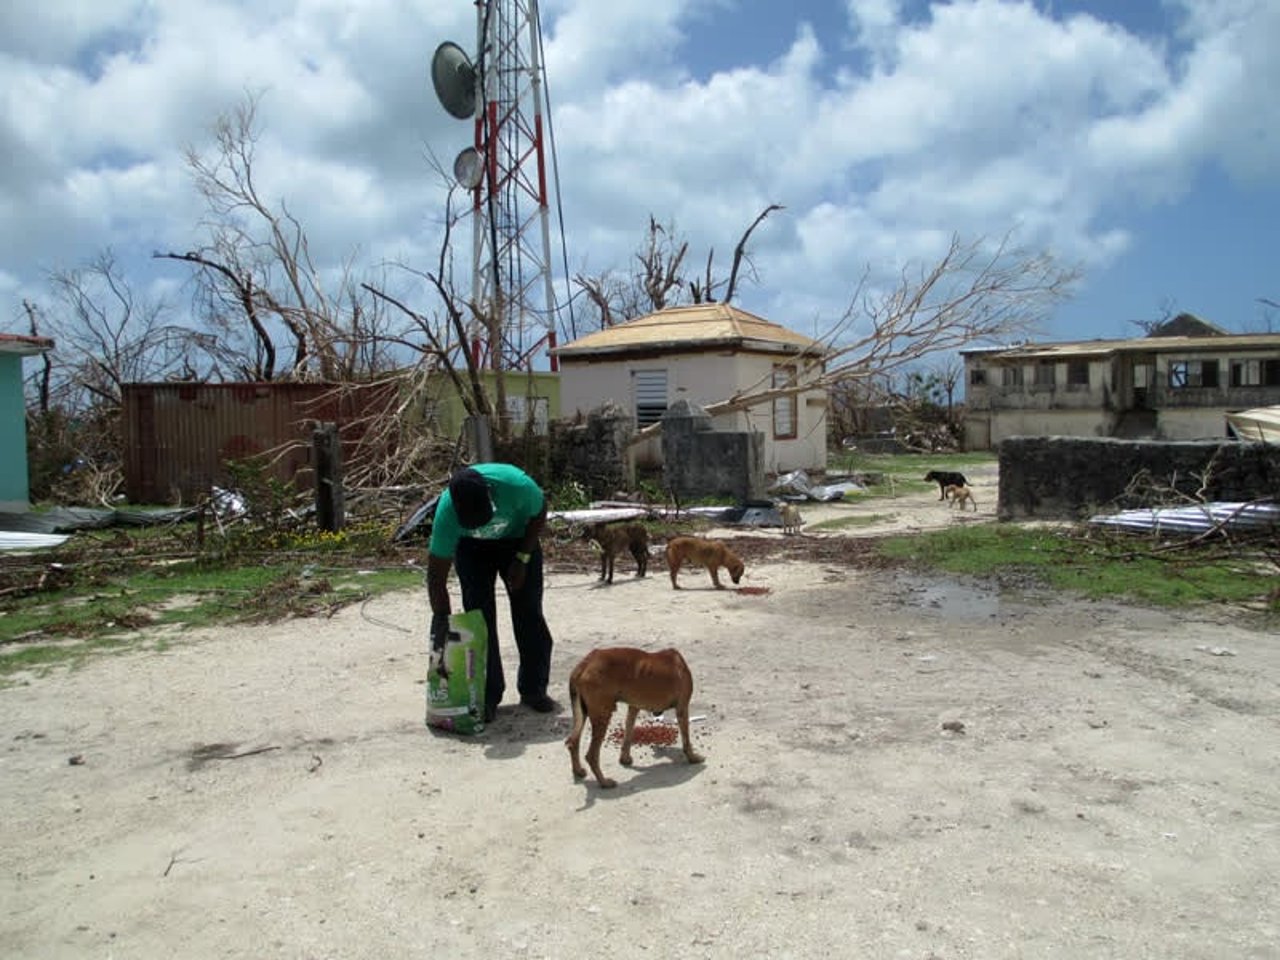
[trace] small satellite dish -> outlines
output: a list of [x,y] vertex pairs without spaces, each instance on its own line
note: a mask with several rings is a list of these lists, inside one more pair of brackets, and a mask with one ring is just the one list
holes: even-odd
[[468,190],[472,190],[479,186],[483,178],[484,172],[484,165],[482,155],[473,147],[468,147],[459,153],[455,159],[453,166],[453,172],[458,184]]
[[456,43],[445,41],[438,46],[432,58],[430,72],[435,93],[446,111],[458,119],[467,119],[474,115],[476,104],[476,77],[474,67],[465,52]]

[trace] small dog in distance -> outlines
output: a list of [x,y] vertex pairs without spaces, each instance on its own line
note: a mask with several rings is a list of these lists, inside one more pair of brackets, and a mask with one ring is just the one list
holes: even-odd
[[924,481],[933,481],[939,483],[940,493],[939,501],[946,500],[946,488],[953,485],[968,486],[968,480],[960,472],[929,470],[924,477]]
[[951,484],[946,487],[944,491],[944,497],[951,499],[951,507],[960,506],[962,511],[966,502],[972,505],[974,512],[977,512],[976,500],[973,495],[971,490],[967,485]]
[[778,509],[781,516],[783,535],[799,534],[804,521],[797,506],[790,503],[782,503]]

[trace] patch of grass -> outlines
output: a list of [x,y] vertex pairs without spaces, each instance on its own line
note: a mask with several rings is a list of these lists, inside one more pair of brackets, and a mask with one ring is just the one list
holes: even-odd
[[1020,573],[1054,588],[1075,591],[1092,598],[1124,598],[1158,606],[1180,606],[1209,602],[1250,602],[1266,594],[1276,578],[1246,558],[1203,549],[1156,552],[1141,538],[1099,538],[1086,536],[1073,528],[1032,527],[990,523],[950,527],[939,531],[886,539],[880,548],[888,556],[961,574]]
[[69,664],[74,667],[92,655],[122,649],[131,649],[136,645],[132,636],[113,634],[67,642],[34,644],[15,650],[0,657],[0,682],[17,673],[33,672],[40,674],[55,666]]
[[136,643],[138,629],[152,625],[188,628],[240,622],[265,622],[291,616],[330,615],[343,607],[379,593],[423,586],[422,570],[402,565],[377,568],[321,565],[321,561],[340,561],[344,538],[324,535],[303,554],[261,556],[253,560],[203,557],[164,563],[107,564],[90,575],[82,565],[78,581],[63,589],[10,598],[0,611],[0,676],[55,663],[79,660],[90,654]]

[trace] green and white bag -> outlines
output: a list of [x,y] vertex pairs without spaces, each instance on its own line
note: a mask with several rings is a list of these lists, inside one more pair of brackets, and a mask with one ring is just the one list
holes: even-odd
[[431,650],[427,680],[426,726],[463,734],[474,734],[483,732],[487,667],[487,627],[481,610],[450,614],[449,629],[442,657],[448,676],[443,678],[438,671],[438,654]]

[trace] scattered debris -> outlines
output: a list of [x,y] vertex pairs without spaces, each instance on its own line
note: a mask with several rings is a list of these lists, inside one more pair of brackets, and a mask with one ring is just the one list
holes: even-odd
[[965,734],[965,724],[959,720],[944,721],[941,725],[943,730],[960,734]]
[[1202,645],[1197,645],[1195,649],[1213,656],[1235,656],[1234,651],[1228,648],[1220,646]]
[[77,754],[68,758],[68,764],[72,766],[77,766],[84,765],[86,761],[84,754]]
[[797,470],[778,477],[768,492],[788,498],[824,502],[842,500],[847,492],[865,492],[865,487],[853,479],[835,479],[830,483],[823,485],[814,485],[805,471]]
[[430,522],[434,517],[435,509],[439,499],[438,493],[417,506],[410,515],[397,529],[391,538],[393,543],[404,542],[420,532],[424,536],[429,533]]
[[0,532],[0,551],[24,551],[54,548],[62,545],[69,539],[69,535],[60,535],[36,533],[10,532]]
[[248,511],[248,505],[243,495],[236,491],[231,491],[214,485],[212,489],[210,503],[216,517],[221,520],[235,519],[245,515]]

